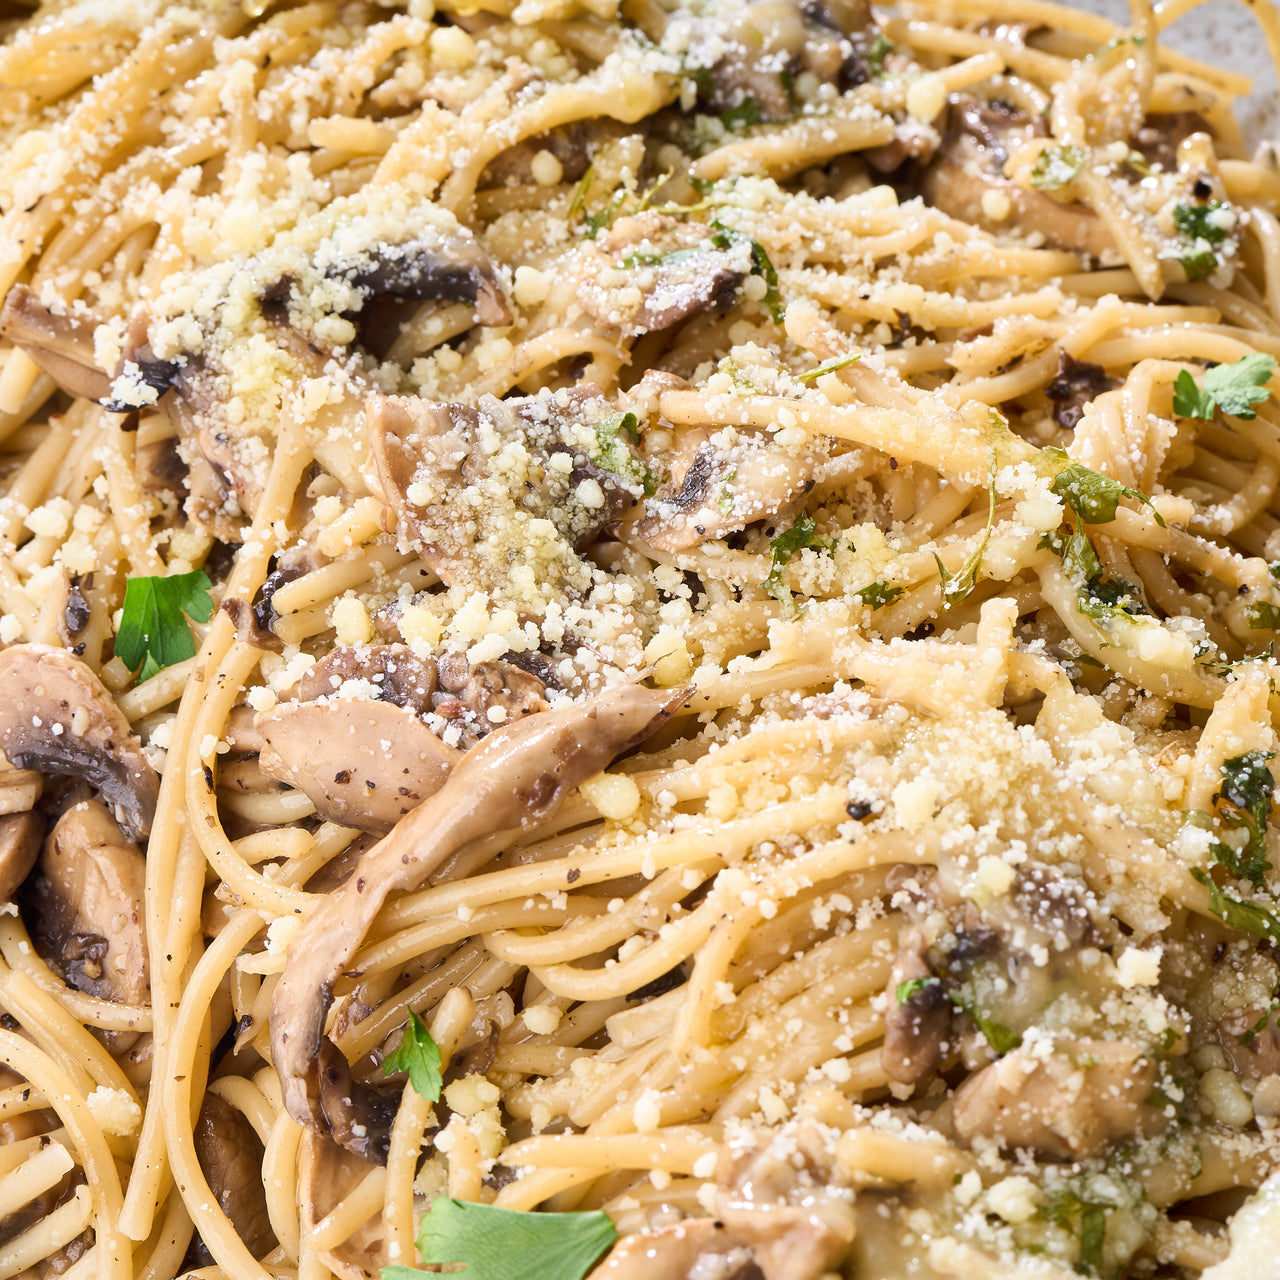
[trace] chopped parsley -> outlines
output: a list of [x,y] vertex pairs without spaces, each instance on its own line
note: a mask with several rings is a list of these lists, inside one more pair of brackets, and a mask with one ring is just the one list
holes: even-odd
[[627,481],[641,486],[645,494],[651,496],[656,492],[656,477],[646,463],[632,452],[622,438],[626,437],[633,443],[638,442],[638,420],[633,412],[611,414],[596,424],[597,460],[600,466]]
[[1224,761],[1221,767],[1223,782],[1218,796],[1220,817],[1232,828],[1245,830],[1248,834],[1245,847],[1239,851],[1221,841],[1212,846],[1213,855],[1236,877],[1260,885],[1265,874],[1273,866],[1266,859],[1265,843],[1268,819],[1273,806],[1275,783],[1267,762],[1275,753],[1255,750]]
[[211,581],[201,569],[190,573],[163,577],[135,577],[127,580],[121,622],[115,642],[115,653],[143,682],[165,668],[195,656],[197,648],[186,618],[205,624],[212,617]]
[[1075,1269],[1080,1274],[1096,1276],[1101,1273],[1106,1233],[1106,1210],[1118,1207],[1113,1201],[1097,1199],[1070,1188],[1065,1188],[1049,1194],[1038,1215],[1051,1221],[1064,1230],[1076,1235],[1079,1242],[1079,1260]]
[[1266,385],[1276,370],[1276,360],[1272,355],[1254,352],[1242,357],[1231,365],[1219,364],[1206,372],[1202,387],[1197,387],[1191,372],[1186,369],[1180,370],[1174,385],[1174,412],[1180,416],[1210,420],[1216,410],[1247,420],[1257,417],[1253,406],[1267,400],[1270,392]]
[[[601,1211],[554,1213],[522,1212],[440,1196],[421,1220],[416,1244],[424,1262],[434,1268],[442,1264],[464,1264],[466,1280],[525,1280],[533,1275],[543,1280],[581,1280],[617,1239],[617,1231],[608,1215]],[[430,1273],[406,1266],[389,1266],[382,1269],[382,1280],[424,1280]]]
[[719,118],[720,122],[727,132],[732,132],[738,129],[752,126],[758,123],[760,119],[760,109],[758,101],[752,96],[746,95],[740,103],[720,114]]
[[996,459],[993,451],[989,465],[989,510],[986,526],[978,546],[956,573],[951,573],[935,551],[934,556],[941,580],[941,607],[945,612],[963,602],[975,587],[982,560],[994,526],[996,505]]
[[885,60],[894,47],[892,42],[882,33],[878,33],[865,54],[866,67],[871,77],[879,78],[883,75]]
[[1248,605],[1246,609],[1246,619],[1250,629],[1265,629],[1275,631],[1280,631],[1280,608],[1267,601],[1258,601]]
[[1280,921],[1273,912],[1257,903],[1243,899],[1230,890],[1220,888],[1206,870],[1196,867],[1191,870],[1192,876],[1208,889],[1210,910],[1231,927],[1241,931],[1280,942]]
[[1021,1036],[1007,1027],[987,1017],[971,994],[965,989],[946,993],[953,1006],[971,1018],[990,1046],[998,1055],[1002,1056],[1021,1046]]
[[780,299],[777,273],[766,250],[758,241],[751,239],[751,256],[755,273],[764,279],[766,286],[766,293],[761,303],[775,324],[781,325],[785,311]]
[[937,985],[938,981],[937,977],[917,977],[899,982],[895,989],[896,1005],[901,1006],[907,1003],[919,992],[928,987]]
[[1085,164],[1086,154],[1082,147],[1067,145],[1046,148],[1041,151],[1031,172],[1030,181],[1032,186],[1041,191],[1056,190],[1074,181],[1079,175]]
[[841,356],[832,358],[823,362],[813,369],[805,371],[797,375],[798,380],[804,382],[814,381],[826,374],[835,372],[857,362],[861,357],[861,352],[853,351]]
[[1078,593],[1077,608],[1080,613],[1099,622],[1128,621],[1149,613],[1137,587],[1123,579],[1104,577],[1086,584]]
[[[1165,522],[1146,495],[1077,462],[1071,462],[1056,474],[1050,488],[1084,523],[1099,524],[1114,521],[1120,499],[1124,497],[1134,498],[1152,510],[1154,519],[1163,528]],[[1045,450],[1063,456],[1061,450]]]
[[904,593],[904,587],[891,585],[886,581],[881,579],[873,582],[855,592],[854,595],[873,610],[877,610],[885,606]]
[[398,1047],[384,1057],[382,1065],[385,1074],[390,1075],[402,1071],[407,1072],[412,1088],[427,1101],[434,1102],[440,1098],[442,1083],[442,1062],[440,1050],[426,1026],[414,1011],[409,1010],[409,1021],[404,1030],[403,1037]]
[[1180,203],[1175,206],[1173,217],[1178,231],[1192,239],[1200,239],[1214,245],[1222,244],[1227,235],[1227,230],[1213,219],[1213,215],[1229,207],[1226,203],[1218,200],[1212,200],[1203,204],[1192,204]]
[[833,549],[834,543],[829,539],[817,533],[816,523],[807,512],[801,512],[792,527],[772,539],[770,543],[771,569],[762,586],[769,595],[783,603],[791,604],[791,596],[785,568],[793,556],[803,549],[810,548],[829,551]]

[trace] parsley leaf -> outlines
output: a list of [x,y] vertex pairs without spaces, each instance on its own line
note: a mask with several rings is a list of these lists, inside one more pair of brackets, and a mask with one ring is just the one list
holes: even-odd
[[1019,1034],[987,1017],[982,1011],[973,997],[965,989],[957,992],[947,992],[948,998],[956,1008],[971,1018],[990,1046],[997,1054],[1002,1056],[1021,1046],[1021,1038]]
[[1280,608],[1266,601],[1258,601],[1246,606],[1246,619],[1250,629],[1268,629],[1274,631],[1280,631]]
[[1142,600],[1137,587],[1120,578],[1101,578],[1080,589],[1077,600],[1077,608],[1080,613],[1099,622],[1106,622],[1120,620],[1129,621],[1148,612]]
[[1030,179],[1031,185],[1039,190],[1056,190],[1075,180],[1083,168],[1086,158],[1085,149],[1072,145],[1045,148],[1041,151],[1031,172]]
[[1219,793],[1220,815],[1229,826],[1249,832],[1245,848],[1238,850],[1222,842],[1215,842],[1211,849],[1215,858],[1229,869],[1234,876],[1261,885],[1265,873],[1273,866],[1266,859],[1265,842],[1268,819],[1273,805],[1275,782],[1267,763],[1275,753],[1255,750],[1224,761],[1221,767],[1223,782]]
[[767,252],[759,242],[753,239],[751,243],[751,255],[755,273],[763,278],[766,284],[766,293],[761,302],[775,324],[782,325],[785,309],[781,303],[778,284],[778,275]]
[[749,127],[759,122],[760,118],[760,109],[758,101],[752,96],[748,95],[743,98],[742,102],[720,114],[719,119],[725,130],[730,132],[734,131],[740,126]]
[[986,526],[977,548],[954,575],[949,571],[935,551],[934,556],[942,583],[941,604],[943,611],[948,611],[965,600],[975,587],[982,560],[994,526],[996,503],[996,459],[993,451],[989,464],[989,511]]
[[633,412],[611,414],[596,424],[597,461],[600,466],[632,484],[639,484],[647,496],[656,493],[656,479],[652,471],[644,461],[636,456],[620,437],[624,436],[634,443],[638,440],[638,420]]
[[878,33],[865,54],[865,63],[870,76],[874,78],[879,78],[883,75],[885,60],[894,47],[892,42],[882,33]]
[[1219,265],[1219,259],[1212,250],[1199,250],[1191,249],[1177,255],[1184,269],[1187,282],[1194,282],[1205,279],[1212,275]]
[[899,982],[895,989],[895,996],[897,1005],[901,1006],[905,1004],[920,991],[928,987],[936,985],[939,980],[935,977],[917,977]]
[[[610,1217],[602,1212],[537,1213],[516,1211],[440,1196],[421,1220],[416,1244],[426,1264],[463,1263],[467,1269],[460,1273],[466,1280],[524,1280],[535,1275],[540,1280],[581,1280],[616,1239],[618,1234]],[[382,1269],[382,1280],[422,1280],[427,1273],[414,1268],[391,1265]]]
[[1209,873],[1201,868],[1191,868],[1191,875],[1208,889],[1210,910],[1232,928],[1280,942],[1280,919],[1260,904],[1243,899],[1231,891],[1219,888]]
[[783,603],[791,603],[791,595],[784,570],[791,558],[801,550],[810,548],[830,551],[834,546],[832,541],[816,532],[816,523],[807,512],[801,512],[792,527],[772,539],[770,543],[771,569],[762,586],[768,594]]
[[1256,418],[1256,411],[1252,406],[1267,400],[1270,392],[1266,385],[1276,370],[1276,360],[1272,355],[1254,352],[1242,357],[1231,365],[1216,365],[1205,374],[1202,388],[1197,388],[1191,372],[1185,369],[1180,371],[1174,385],[1174,410],[1179,416],[1212,419],[1215,406],[1224,412],[1246,420]]
[[382,1064],[384,1073],[389,1075],[402,1071],[407,1072],[413,1089],[427,1101],[434,1102],[440,1098],[442,1083],[442,1062],[440,1050],[426,1026],[414,1011],[410,1010],[408,1023],[405,1028],[402,1040],[395,1050],[385,1056]]
[[1151,508],[1156,522],[1164,528],[1165,522],[1144,494],[1074,461],[1058,472],[1051,484],[1052,491],[1085,523],[1098,524],[1114,521],[1120,498],[1125,497],[1134,498]]
[[1221,244],[1226,238],[1227,230],[1211,219],[1211,215],[1229,207],[1223,201],[1211,200],[1204,204],[1192,204],[1180,203],[1175,206],[1173,216],[1176,229],[1193,239],[1202,239],[1213,245]]
[[1266,1030],[1273,1016],[1280,1011],[1280,1003],[1272,1003],[1255,1024],[1239,1037],[1239,1043],[1246,1046],[1250,1044],[1260,1034]]
[[880,609],[904,593],[904,588],[891,585],[886,580],[877,580],[853,593],[859,599],[873,610]]
[[846,367],[861,359],[861,352],[853,351],[841,356],[830,359],[820,364],[813,369],[802,372],[797,375],[798,380],[804,382],[814,381],[824,375]]
[[190,573],[165,577],[134,577],[127,580],[121,622],[115,643],[115,652],[132,672],[140,670],[138,680],[146,680],[162,669],[193,657],[198,651],[186,618],[203,623],[208,622],[213,610],[210,579],[201,569]]

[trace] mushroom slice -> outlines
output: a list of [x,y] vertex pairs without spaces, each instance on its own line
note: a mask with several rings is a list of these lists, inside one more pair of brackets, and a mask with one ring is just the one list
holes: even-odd
[[968,1144],[981,1137],[991,1138],[1004,1148],[1031,1148],[1047,1159],[1084,1159],[1102,1154],[1113,1143],[1133,1137],[1146,1124],[1158,1123],[1159,1113],[1145,1105],[1156,1079],[1156,1063],[1133,1041],[1082,1038],[1058,1045],[1058,1051],[1043,1058],[1019,1048],[965,1080],[953,1098],[953,1118],[957,1136]]
[[[437,663],[440,685],[462,709],[471,713],[476,720],[477,731],[488,731],[492,724],[487,715],[491,708],[500,707],[505,719],[513,719],[547,710],[549,705],[545,699],[546,686],[540,678],[532,673],[505,661],[484,662],[472,665],[462,656],[446,654]],[[437,712],[447,717],[452,708],[449,700],[437,699]]]
[[[994,232],[1016,230],[1026,233],[1040,233],[1050,245],[1098,258],[1117,247],[1107,226],[1091,209],[1080,203],[1061,204],[1041,192],[1025,189],[1004,176],[1003,166],[1014,148],[1044,134],[1044,126],[1016,108],[1000,102],[985,102],[964,94],[953,101],[944,142],[926,173],[922,191],[927,201],[944,212]],[[984,211],[984,197],[994,189],[1008,198],[1011,212],[1005,220],[994,223]]]
[[511,324],[512,316],[491,260],[469,234],[461,231],[441,236],[437,240],[418,239],[399,244],[377,244],[352,259],[327,266],[326,273],[332,278],[339,278],[371,297],[384,296],[416,300],[436,300],[474,305],[478,321],[487,327]]
[[445,745],[414,712],[385,701],[346,697],[306,703],[286,702],[258,715],[255,726],[265,740],[259,762],[264,774],[304,791],[324,819],[382,834],[439,789],[464,753]]
[[[901,935],[899,952],[891,969],[886,992],[885,1036],[881,1051],[881,1062],[887,1074],[900,1083],[913,1084],[940,1067],[953,1047],[955,1011],[944,986],[929,967],[923,938],[917,929],[908,929]],[[910,995],[905,995],[904,984],[910,984]]]
[[[135,1005],[149,1002],[149,973],[144,918],[145,859],[135,844],[128,841],[104,805],[95,800],[79,802],[60,817],[46,841],[29,893],[34,916],[33,937],[46,961],[61,972],[68,985],[100,998]],[[102,1035],[114,1052],[123,1052],[137,1039],[134,1033],[113,1032]]]
[[1085,407],[1099,395],[1119,385],[1117,381],[1108,376],[1102,366],[1093,363],[1075,360],[1064,351],[1060,351],[1057,374],[1046,388],[1045,395],[1053,403],[1052,415],[1057,424],[1067,430],[1073,430],[1084,413]]
[[[673,467],[671,484],[659,492],[649,506],[650,514],[635,526],[635,535],[655,550],[680,551],[735,532],[760,519],[775,515],[797,496],[811,488],[819,456],[816,450],[784,448],[766,436],[744,435],[728,446],[713,444],[709,434],[687,433],[685,453],[693,452],[689,462]],[[714,439],[721,440],[726,433],[719,431]]]
[[[504,402],[485,395],[476,407],[400,397],[370,396],[367,408],[369,439],[380,485],[404,536],[448,585],[462,584],[502,600],[521,600],[548,591],[563,597],[580,597],[591,588],[591,569],[576,552],[633,503],[643,487],[635,478],[603,469],[592,457],[601,454],[600,427],[614,415],[611,404],[592,388]],[[608,445],[612,465],[644,472],[624,441],[610,438]]]
[[[309,1233],[369,1175],[370,1164],[321,1134],[304,1130],[298,1149],[299,1207],[303,1230]],[[382,1214],[380,1209],[331,1250],[320,1251],[319,1258],[339,1280],[377,1280],[383,1268],[397,1260],[390,1257]]]
[[389,893],[414,889],[454,851],[472,839],[509,827],[530,826],[552,814],[567,791],[660,727],[689,696],[690,690],[655,690],[629,684],[610,688],[579,705],[522,719],[498,728],[465,755],[441,789],[398,823],[394,830],[364,855],[348,880],[316,906],[290,945],[285,969],[275,990],[271,1011],[272,1050],[287,1110],[300,1123],[323,1129],[317,1061],[334,982],[344,972]]
[[766,1280],[817,1280],[837,1263],[852,1241],[853,1227],[846,1215],[826,1214],[783,1204],[769,1205],[730,1201],[719,1205],[716,1218],[696,1218],[658,1229],[623,1236],[587,1280],[685,1280],[693,1276],[759,1276]]
[[320,1106],[332,1137],[341,1146],[373,1164],[386,1166],[392,1126],[401,1098],[402,1088],[395,1086],[377,1088],[357,1082],[353,1079],[347,1059],[330,1039],[321,1043],[318,1065]]
[[277,1240],[270,1222],[262,1178],[263,1145],[252,1125],[241,1111],[218,1094],[211,1091],[206,1093],[194,1131],[197,1159],[221,1210],[233,1224],[238,1235],[255,1258],[261,1258],[277,1246]]
[[796,109],[789,87],[798,75],[807,73],[845,90],[870,79],[866,56],[879,31],[866,0],[756,0],[711,11],[718,16],[697,25],[711,28],[699,33],[708,48],[723,51],[709,71],[711,89],[706,104],[716,114],[753,102],[757,119],[778,122],[791,117]]
[[45,831],[44,818],[36,812],[28,811],[10,814],[0,817],[0,903],[11,900],[34,866],[39,854]]
[[740,285],[752,268],[752,245],[747,237],[715,230],[698,223],[687,223],[652,212],[618,219],[605,236],[582,247],[579,257],[579,282],[575,293],[584,310],[603,326],[620,329],[625,337],[665,329],[701,311],[722,312],[732,305]]
[[77,777],[91,784],[115,806],[119,820],[130,840],[149,835],[158,796],[159,780],[122,712],[88,666],[63,650],[42,644],[19,644],[0,651],[0,688],[6,691],[0,718],[0,749],[15,768]]
[[9,291],[0,315],[0,334],[22,350],[65,391],[74,396],[102,401],[110,393],[110,378],[94,361],[94,332],[100,322],[91,313],[75,310],[58,313],[41,303],[33,291],[25,285],[16,285]]
[[437,675],[434,663],[420,661],[408,646],[358,644],[337,647],[304,674],[293,691],[293,697],[299,701],[309,701],[338,694],[349,681],[359,682],[367,688],[368,695],[421,714],[432,709],[432,697],[437,687]]

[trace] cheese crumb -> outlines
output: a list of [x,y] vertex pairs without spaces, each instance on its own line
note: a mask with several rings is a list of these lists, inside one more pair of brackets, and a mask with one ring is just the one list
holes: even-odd
[[1141,986],[1153,986],[1159,981],[1159,975],[1161,952],[1159,948],[1149,951],[1131,947],[1122,953],[1116,962],[1117,978],[1122,988],[1129,989]]
[[604,818],[622,822],[633,816],[640,807],[641,799],[639,790],[635,782],[625,775],[600,773],[580,784],[579,789],[584,798],[598,810]]
[[338,643],[344,645],[368,643],[373,639],[373,627],[367,608],[361,601],[353,597],[344,597],[335,602],[332,613],[332,621]]
[[127,1137],[135,1133],[141,1124],[142,1110],[138,1103],[124,1090],[98,1086],[86,1099],[91,1115],[104,1132],[112,1136]]

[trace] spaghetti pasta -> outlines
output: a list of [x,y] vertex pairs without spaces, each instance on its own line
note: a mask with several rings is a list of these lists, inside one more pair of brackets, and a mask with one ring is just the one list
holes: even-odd
[[[1133,0],[1127,26],[1042,0],[476,0],[57,3],[6,10],[0,72],[0,1160],[0,1277],[404,1280],[452,1264],[487,1280],[1148,1277],[1271,1280],[1255,1242],[1280,1228],[1280,875],[1274,869],[1275,638],[1280,628],[1280,192],[1273,147],[1248,158],[1234,110],[1248,79],[1169,49],[1160,36],[1197,2]],[[1280,19],[1264,0],[1248,7],[1278,56]]]

